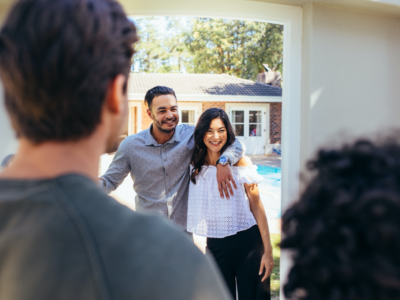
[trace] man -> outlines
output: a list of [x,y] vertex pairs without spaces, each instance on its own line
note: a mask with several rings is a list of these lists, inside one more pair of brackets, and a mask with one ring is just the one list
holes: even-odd
[[0,75],[4,85],[6,107],[21,145],[13,161],[0,175],[0,299],[21,300],[161,299],[165,300],[210,299],[229,299],[214,266],[182,233],[168,225],[162,218],[137,214],[103,193],[97,186],[97,178],[99,155],[113,148],[126,120],[127,106],[126,86],[133,52],[132,46],[137,40],[135,27],[127,18],[120,5],[114,0],[21,0],[15,3],[0,32]]
[[[147,113],[154,123],[147,129],[135,135],[128,136],[121,144],[108,170],[100,179],[104,190],[109,193],[117,188],[130,172],[134,183],[134,188],[137,195],[135,201],[137,210],[149,210],[157,212],[167,217],[184,230],[186,230],[189,181],[189,166],[194,147],[193,133],[195,127],[183,124],[178,126],[179,121],[178,106],[175,93],[170,87],[157,86],[146,92],[145,101],[148,107]],[[229,165],[236,164],[244,154],[244,147],[237,139],[235,144],[228,148],[217,163],[218,173],[217,177],[221,198],[225,197],[229,199],[229,193],[233,194],[231,183],[236,188]]]
[[307,300],[335,299],[346,300],[360,299],[365,300],[400,299],[400,146],[397,133],[389,138],[375,142],[360,140],[336,149],[328,149],[320,150],[316,157],[307,164],[308,169],[312,176],[298,202],[293,205],[283,214],[282,221],[283,238],[280,248],[287,249],[292,254],[293,262],[288,278],[283,289],[286,299]]

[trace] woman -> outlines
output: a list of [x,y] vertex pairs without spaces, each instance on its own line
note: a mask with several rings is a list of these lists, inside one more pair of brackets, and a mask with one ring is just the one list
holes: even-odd
[[260,200],[257,184],[262,181],[262,177],[257,174],[256,168],[248,157],[243,157],[232,169],[234,178],[238,188],[228,199],[221,199],[215,179],[217,161],[226,148],[234,142],[235,138],[234,132],[227,115],[222,109],[212,108],[205,111],[200,117],[194,133],[195,145],[191,166],[191,180],[189,194],[187,231],[198,235],[207,237],[207,252],[213,255],[233,297],[236,297],[236,280],[239,299],[253,300],[270,299],[270,282],[269,277],[273,268],[273,260],[268,225],[264,208]]

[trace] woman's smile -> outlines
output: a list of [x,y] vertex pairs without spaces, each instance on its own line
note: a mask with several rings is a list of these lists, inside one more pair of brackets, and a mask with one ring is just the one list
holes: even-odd
[[217,142],[214,142],[210,141],[209,143],[214,146],[219,146],[222,142],[221,141]]

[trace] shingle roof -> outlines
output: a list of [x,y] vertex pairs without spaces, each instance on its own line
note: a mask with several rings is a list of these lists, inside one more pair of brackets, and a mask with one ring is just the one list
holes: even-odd
[[247,80],[224,74],[191,74],[169,73],[162,73],[158,74],[154,73],[131,73],[129,78],[128,87],[128,93],[145,93],[150,89],[158,85],[171,87],[178,94],[213,95],[228,95],[251,96],[269,96],[278,97],[282,96],[282,88],[272,86],[249,80]]

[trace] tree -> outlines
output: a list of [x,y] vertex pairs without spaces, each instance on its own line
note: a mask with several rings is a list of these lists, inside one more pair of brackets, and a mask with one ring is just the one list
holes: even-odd
[[180,72],[178,73],[188,72],[192,72],[192,57],[188,51],[186,46],[184,42],[186,30],[187,30],[182,23],[180,18],[165,17],[165,19],[167,24],[166,37],[164,41],[163,46],[168,54],[168,58],[165,62],[165,64],[163,67],[164,70],[160,70],[161,72],[165,71],[169,73]]
[[[182,19],[168,17],[164,19],[156,18],[140,18],[136,22],[141,40],[136,47],[137,53],[134,57],[135,70],[141,72],[175,73],[175,72],[228,74],[243,78],[255,80],[259,72],[263,71],[263,64],[268,64],[272,70],[282,72],[283,32],[283,26],[279,25],[260,22],[235,20],[200,18],[193,18],[189,24],[182,23]],[[162,33],[156,28],[160,28],[160,24],[163,24]]]
[[[188,52],[185,45],[183,32],[187,29],[183,25],[180,18],[175,18],[167,17],[163,18],[157,17],[146,17],[135,20],[140,40],[135,47],[137,51],[132,62],[133,64],[132,71],[143,72],[159,73],[190,72],[191,60],[191,56]],[[162,25],[166,28],[161,28]]]
[[261,30],[256,33],[254,43],[248,46],[247,52],[248,58],[246,66],[247,73],[250,78],[256,78],[258,73],[264,71],[263,64],[267,64],[274,71],[278,71],[282,73],[283,45],[283,26],[275,24],[262,23]]
[[137,67],[139,72],[157,72],[163,60],[167,59],[167,54],[162,46],[162,39],[155,25],[153,17],[140,18],[142,19],[137,20],[136,24],[140,40],[135,47],[135,50],[138,52],[134,55],[133,62],[134,66]]
[[283,31],[283,26],[259,22],[247,21],[201,18],[193,19],[191,28],[186,34],[185,42],[188,50],[193,55],[193,68],[195,73],[225,73],[248,79],[256,79],[258,73],[263,70],[263,64],[268,64],[272,70],[282,71]]

